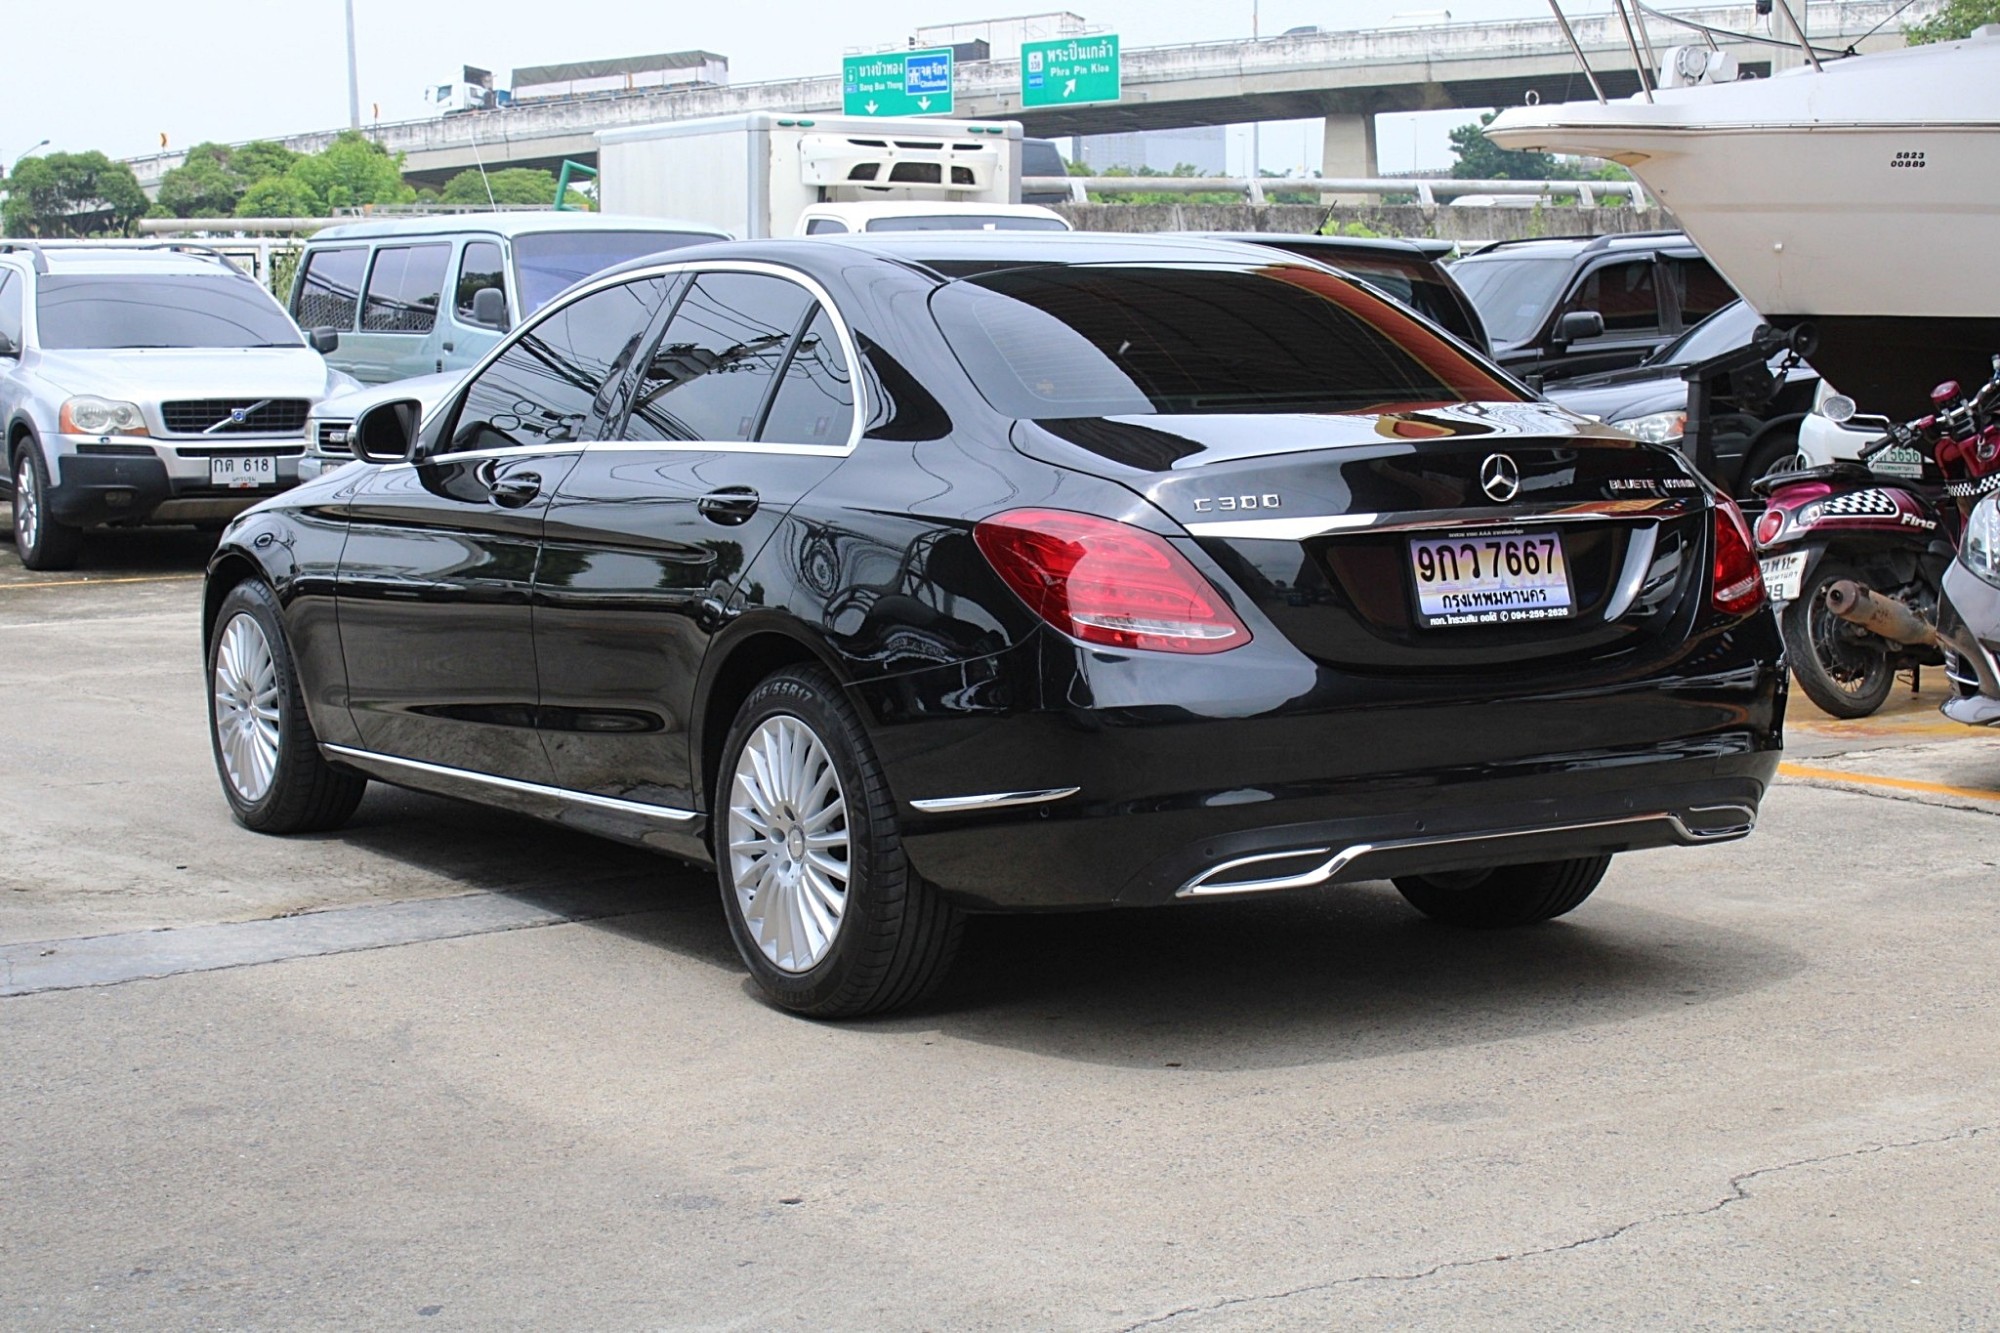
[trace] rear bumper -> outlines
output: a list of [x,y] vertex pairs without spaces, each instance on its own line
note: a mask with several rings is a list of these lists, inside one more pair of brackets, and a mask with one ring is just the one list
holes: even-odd
[[[1008,711],[1010,666],[996,660],[986,685],[971,689],[961,668],[939,684],[997,705],[985,717],[946,718],[950,706],[916,706],[927,690],[905,677],[886,711],[870,688],[856,691],[877,719],[876,746],[903,812],[903,842],[916,870],[971,907],[1053,909],[1146,904],[1458,868],[1561,859],[1668,845],[1702,845],[1748,834],[1780,758],[1784,686],[1774,624],[1766,612],[1689,646],[1675,669],[1499,696],[1472,683],[1362,680],[1245,659],[1230,674],[1232,717],[1218,707],[1106,707],[1137,655],[1058,697],[1095,698],[1100,707]],[[927,721],[879,726],[886,715]]]

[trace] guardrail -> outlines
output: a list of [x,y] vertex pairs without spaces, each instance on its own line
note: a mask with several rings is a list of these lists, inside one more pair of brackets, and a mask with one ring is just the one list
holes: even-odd
[[1088,203],[1088,194],[1191,193],[1224,192],[1243,194],[1252,205],[1264,205],[1267,192],[1365,195],[1414,194],[1422,207],[1435,208],[1439,197],[1471,195],[1531,195],[1551,199],[1574,196],[1579,207],[1596,207],[1600,196],[1629,199],[1636,209],[1650,206],[1642,186],[1636,181],[1567,180],[1483,180],[1448,178],[1278,178],[1142,176],[1065,176],[1023,178],[1023,192],[1042,194],[1064,189],[1074,203]]

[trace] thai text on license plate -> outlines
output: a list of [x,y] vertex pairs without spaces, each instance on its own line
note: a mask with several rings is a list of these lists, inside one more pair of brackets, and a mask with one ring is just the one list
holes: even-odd
[[1425,627],[1514,623],[1570,617],[1574,610],[1560,535],[1554,531],[1500,533],[1470,533],[1441,538],[1411,538],[1408,544],[1418,599],[1419,623]]
[[272,486],[277,484],[277,458],[272,455],[242,456],[242,455],[210,457],[210,485],[229,487],[247,487]]

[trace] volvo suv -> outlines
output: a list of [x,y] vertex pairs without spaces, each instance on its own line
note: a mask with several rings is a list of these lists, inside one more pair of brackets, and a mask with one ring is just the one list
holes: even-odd
[[15,243],[0,248],[0,416],[7,453],[0,494],[11,500],[18,557],[31,570],[68,569],[78,560],[86,529],[160,522],[221,525],[259,500],[296,483],[308,415],[316,402],[356,383],[333,369],[265,289],[219,256],[186,247],[121,248]]

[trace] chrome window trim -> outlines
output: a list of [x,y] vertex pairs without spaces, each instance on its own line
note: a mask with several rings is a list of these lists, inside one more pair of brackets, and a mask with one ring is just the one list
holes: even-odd
[[841,313],[823,285],[805,273],[763,260],[688,261],[659,267],[658,273],[690,273],[697,282],[704,273],[737,272],[772,276],[802,286],[832,321],[849,369],[855,396],[849,436],[845,445],[831,445],[757,441],[640,441],[624,439],[594,441],[588,446],[589,452],[717,452],[846,458],[859,446],[868,412],[858,346]]
[[1057,788],[911,800],[909,804],[914,809],[930,813],[960,812],[978,810],[998,809],[1045,803],[1063,799],[1076,794],[1081,790],[1077,785]]
[[483,784],[511,791],[680,824],[699,818],[697,812],[604,796],[378,753],[358,748],[326,743],[320,748],[329,757],[365,764],[370,763]]

